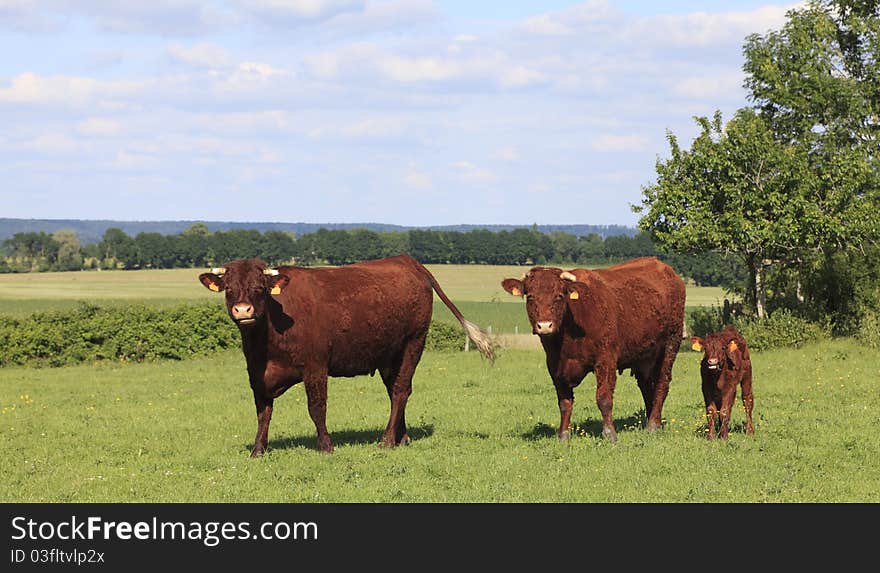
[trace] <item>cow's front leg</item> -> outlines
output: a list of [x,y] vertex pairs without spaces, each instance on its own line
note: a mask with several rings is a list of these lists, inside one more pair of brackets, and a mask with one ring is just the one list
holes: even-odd
[[254,398],[256,409],[258,426],[253,448],[251,454],[252,458],[258,457],[266,451],[268,444],[268,433],[273,407],[273,399],[265,397],[262,393],[254,390]]
[[319,451],[330,454],[333,450],[332,442],[326,426],[327,387],[328,385],[327,372],[318,372],[307,375],[304,380],[305,388],[307,396],[308,410],[317,432],[317,447]]
[[573,406],[573,389],[565,380],[554,380],[557,395],[560,414],[560,423],[557,437],[562,441],[566,441],[570,439],[570,423]]
[[613,423],[613,396],[616,383],[616,374],[614,365],[597,365],[595,372],[597,380],[597,384],[596,401],[602,416],[603,428],[602,432],[603,436],[611,442],[617,442],[618,438]]

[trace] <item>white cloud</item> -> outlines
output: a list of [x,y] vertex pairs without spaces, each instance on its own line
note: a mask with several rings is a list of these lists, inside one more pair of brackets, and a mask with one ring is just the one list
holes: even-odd
[[184,46],[177,43],[173,43],[167,47],[166,52],[173,60],[181,62],[194,67],[211,69],[229,67],[232,63],[232,58],[228,51],[214,44],[208,43],[201,43],[191,46]]
[[432,178],[426,173],[415,170],[409,170],[404,177],[404,181],[407,186],[421,190],[431,189],[433,186]]
[[77,130],[80,134],[88,136],[114,136],[119,134],[121,129],[121,124],[117,121],[111,119],[99,117],[90,117],[80,122],[77,126]]
[[694,76],[685,78],[675,83],[672,89],[677,94],[688,98],[703,99],[729,99],[733,94],[737,96],[744,92],[742,86],[744,78],[744,73],[732,71],[724,74]]
[[520,159],[520,155],[517,149],[512,146],[506,146],[496,150],[489,158],[506,162],[515,162]]
[[74,139],[65,134],[59,133],[53,133],[49,134],[41,135],[22,144],[22,148],[40,153],[51,154],[69,154],[78,151],[78,144]]
[[240,0],[236,2],[241,9],[250,12],[263,23],[272,26],[282,23],[308,22],[323,20],[348,12],[363,12],[365,5],[365,0]]
[[480,184],[495,181],[498,177],[489,170],[475,165],[468,161],[459,161],[454,164],[459,176],[463,181],[470,183],[476,183]]
[[646,148],[648,141],[644,136],[638,135],[628,135],[602,134],[592,139],[589,146],[594,150],[599,151],[628,152],[641,151]]
[[0,103],[43,104],[58,104],[68,106],[84,105],[107,99],[110,100],[131,95],[144,88],[150,81],[137,81],[117,80],[105,81],[87,77],[71,76],[43,76],[30,72],[24,72],[12,78],[7,87],[0,87]]

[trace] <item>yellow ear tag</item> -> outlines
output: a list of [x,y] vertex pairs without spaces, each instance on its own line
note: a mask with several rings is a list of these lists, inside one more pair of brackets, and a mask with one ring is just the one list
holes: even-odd
[[702,350],[702,345],[698,342],[694,342],[691,347],[692,349],[693,350],[698,352]]
[[514,296],[521,296],[521,291],[517,288],[512,288],[511,293]]
[[215,283],[210,283],[208,286],[209,289],[216,292],[219,292],[220,289],[219,288]]
[[275,285],[277,286],[273,286],[270,291],[270,294],[275,295],[276,295],[280,294],[282,289],[279,286]]
[[579,299],[579,295],[577,291],[573,291],[569,294],[569,298],[572,300],[576,300]]
[[733,352],[734,351],[738,350],[738,346],[735,341],[731,340],[728,346],[729,351]]

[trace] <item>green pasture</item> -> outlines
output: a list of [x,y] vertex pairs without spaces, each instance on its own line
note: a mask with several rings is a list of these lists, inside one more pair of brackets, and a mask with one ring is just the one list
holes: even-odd
[[302,387],[298,385],[276,401],[269,451],[261,460],[247,458],[257,424],[242,357],[237,351],[187,361],[126,365],[114,363],[47,369],[5,368],[0,371],[0,502],[845,502],[880,502],[880,439],[872,411],[880,365],[851,340],[838,340],[801,348],[754,353],[756,435],[743,434],[744,415],[738,402],[729,442],[705,441],[697,353],[685,350],[677,358],[662,431],[650,434],[641,429],[644,417],[639,390],[628,373],[620,376],[614,401],[619,443],[603,441],[592,374],[576,392],[573,439],[559,444],[554,435],[558,420],[555,394],[538,350],[501,350],[494,366],[473,353],[426,353],[417,371],[407,413],[413,444],[391,450],[376,447],[390,409],[379,378],[330,379],[328,423],[337,450],[331,455],[318,454]]

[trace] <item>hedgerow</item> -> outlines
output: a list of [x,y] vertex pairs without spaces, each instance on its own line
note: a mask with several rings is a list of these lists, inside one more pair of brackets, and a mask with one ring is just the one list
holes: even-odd
[[[228,316],[224,306],[216,303],[184,304],[159,308],[141,304],[103,307],[83,302],[76,309],[35,313],[24,318],[0,317],[0,366],[18,365],[36,367],[56,367],[88,362],[109,361],[140,362],[166,359],[177,360],[240,347],[240,334]],[[432,322],[426,346],[429,350],[462,350],[465,335],[460,329],[442,323]]]

